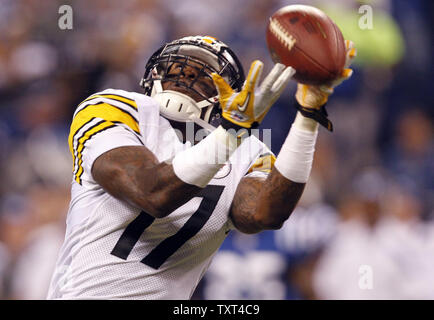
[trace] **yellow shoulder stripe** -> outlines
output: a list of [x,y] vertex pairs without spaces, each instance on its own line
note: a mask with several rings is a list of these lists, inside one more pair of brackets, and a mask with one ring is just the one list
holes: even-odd
[[248,173],[250,173],[254,171],[259,171],[267,173],[270,173],[274,165],[276,158],[273,154],[269,153],[263,155],[261,155],[250,168],[249,167]]
[[[82,159],[82,152],[84,148],[85,143],[93,136],[96,134],[101,132],[107,129],[115,126],[115,124],[109,121],[103,121],[97,125],[92,127],[85,132],[83,134],[78,140],[77,149],[77,158],[78,162],[77,165],[77,170],[74,177],[75,181],[76,181],[81,184],[81,175],[83,174]],[[75,154],[73,154],[73,163],[75,164],[76,161]]]
[[120,122],[126,125],[136,132],[136,133],[140,134],[137,120],[130,114],[121,109],[115,107],[109,104],[105,103],[99,103],[101,104],[87,106],[78,112],[75,117],[71,125],[69,139],[68,138],[69,147],[72,154],[73,152],[73,138],[77,131],[92,118],[100,118],[107,121],[116,122]]
[[[140,134],[138,122],[134,116],[128,112],[122,109],[107,103],[100,102],[100,103],[88,105],[77,112],[72,122],[68,139],[69,148],[73,158],[73,165],[74,179],[81,184],[81,176],[83,172],[82,161],[82,152],[85,146],[85,144],[93,135],[110,128],[116,126],[116,123],[122,123],[138,134]],[[93,124],[90,128],[86,125],[92,122]],[[82,130],[83,127],[87,127],[85,131]],[[98,121],[94,120],[95,118],[100,120]]]
[[106,98],[114,100],[125,103],[126,104],[133,108],[133,109],[138,110],[138,109],[137,105],[135,101],[129,98],[124,97],[119,95],[111,94],[94,94],[80,103],[79,105],[81,105],[83,103],[96,98]]

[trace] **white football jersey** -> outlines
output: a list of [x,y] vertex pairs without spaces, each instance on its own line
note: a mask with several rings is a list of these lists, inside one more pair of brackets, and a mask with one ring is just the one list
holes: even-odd
[[145,146],[155,154],[159,161],[170,160],[177,153],[191,146],[188,142],[184,144],[179,140],[169,122],[159,114],[159,107],[156,101],[150,97],[137,93],[109,89],[91,96],[79,105],[74,115],[69,138],[69,144],[74,164],[70,206],[66,221],[67,225],[65,238],[50,285],[48,299],[189,299],[208,267],[213,256],[233,226],[228,217],[229,209],[239,181],[247,174],[264,174],[270,167],[271,151],[254,136],[245,139],[225,165],[199,194],[164,218],[156,219],[145,212],[113,197],[102,189],[92,177],[91,170],[94,160],[108,150],[123,146]]

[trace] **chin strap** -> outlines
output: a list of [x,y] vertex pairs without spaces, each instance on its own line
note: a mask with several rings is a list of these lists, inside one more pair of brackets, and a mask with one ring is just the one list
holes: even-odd
[[214,131],[216,128],[207,122],[199,118],[194,118],[196,119],[191,120],[203,128],[209,131],[210,132]]
[[[204,100],[197,102],[186,94],[171,90],[163,90],[160,80],[155,80],[151,94],[152,97],[159,102],[161,115],[171,120],[179,122],[194,122],[200,126],[210,131],[216,129],[209,122],[211,116],[213,103],[206,100]],[[207,110],[203,119],[200,118],[203,109]],[[217,96],[209,99],[218,101]]]

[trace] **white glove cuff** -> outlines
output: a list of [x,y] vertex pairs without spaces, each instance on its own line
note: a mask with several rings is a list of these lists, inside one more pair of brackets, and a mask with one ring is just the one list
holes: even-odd
[[237,140],[235,136],[230,134],[220,126],[211,133],[203,140],[194,146],[179,153],[173,158],[172,165],[175,173],[180,179],[186,183],[198,186],[202,188],[205,187],[218,171],[227,161],[237,147]]
[[303,117],[298,111],[296,118],[286,139],[279,153],[275,163],[275,167],[283,176],[292,181],[298,183],[306,183],[310,175],[317,136],[318,134],[318,125],[315,120]]

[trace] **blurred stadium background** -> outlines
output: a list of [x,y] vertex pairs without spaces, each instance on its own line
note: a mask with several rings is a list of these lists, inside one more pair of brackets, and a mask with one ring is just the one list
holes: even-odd
[[[321,129],[311,178],[301,202],[296,211],[282,229],[249,236],[231,233],[216,256],[210,269],[194,295],[195,299],[434,299],[434,239],[433,76],[434,2],[429,0],[315,1],[297,1],[325,9],[341,28],[345,37],[354,41],[358,50],[353,77],[336,90],[328,109],[336,130],[331,134]],[[140,91],[138,83],[149,55],[165,42],[187,35],[206,34],[215,36],[228,43],[241,58],[246,70],[253,59],[260,58],[269,70],[272,64],[265,45],[265,29],[268,17],[279,7],[296,2],[276,0],[140,0],[76,0],[72,1],[0,0],[0,7],[0,201],[0,299],[44,299],[58,250],[63,238],[71,175],[71,161],[66,141],[71,117],[76,104],[95,91],[107,88]],[[296,86],[293,82],[263,122],[262,128],[272,128],[272,150],[277,154],[296,112],[289,107]],[[59,30],[59,5],[68,4],[73,7],[73,30]],[[371,5],[373,14],[373,30],[360,30],[358,8],[363,4]]]

